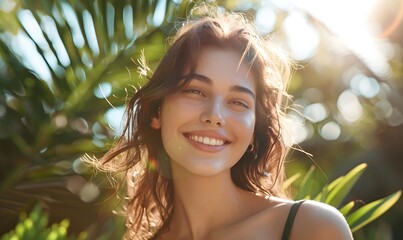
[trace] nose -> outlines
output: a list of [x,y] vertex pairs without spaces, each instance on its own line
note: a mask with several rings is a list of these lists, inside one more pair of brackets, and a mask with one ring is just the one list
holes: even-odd
[[225,125],[225,121],[223,115],[222,102],[221,104],[219,100],[213,100],[208,103],[207,103],[205,108],[201,115],[201,122],[205,124],[215,126],[219,126],[221,127]]

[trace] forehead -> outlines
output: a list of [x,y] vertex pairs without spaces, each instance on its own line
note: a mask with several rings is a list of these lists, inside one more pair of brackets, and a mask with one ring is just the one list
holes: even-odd
[[249,65],[243,63],[241,58],[241,54],[234,50],[228,49],[224,49],[213,47],[206,47],[201,50],[198,56],[196,64],[196,73],[205,75],[213,81],[213,84],[224,83],[235,85],[239,85],[248,87],[255,91],[256,83],[252,70]]

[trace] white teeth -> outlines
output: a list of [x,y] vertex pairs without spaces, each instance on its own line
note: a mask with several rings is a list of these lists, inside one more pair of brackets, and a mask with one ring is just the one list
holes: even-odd
[[211,138],[207,137],[203,137],[195,135],[190,135],[189,138],[197,142],[199,142],[208,145],[215,146],[219,146],[224,145],[224,141],[220,139]]

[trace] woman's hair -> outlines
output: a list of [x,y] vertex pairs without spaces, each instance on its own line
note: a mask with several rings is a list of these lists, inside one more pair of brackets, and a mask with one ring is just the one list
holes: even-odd
[[101,159],[97,164],[102,170],[125,172],[127,177],[127,190],[128,194],[126,203],[127,223],[127,238],[147,238],[168,226],[174,208],[173,193],[173,183],[171,177],[170,160],[163,146],[160,130],[150,127],[151,119],[159,115],[158,111],[164,98],[182,89],[189,81],[196,68],[198,57],[203,48],[208,47],[235,51],[240,54],[242,63],[248,66],[256,82],[256,120],[253,139],[253,148],[245,152],[241,158],[231,169],[231,176],[234,184],[240,188],[255,194],[263,195],[284,196],[282,189],[284,159],[287,149],[284,139],[283,118],[283,98],[290,73],[290,62],[283,52],[268,40],[261,37],[253,26],[242,15],[233,13],[221,13],[213,17],[205,16],[196,20],[189,20],[181,26],[172,43],[153,74],[147,83],[135,93],[127,103],[126,112],[126,121],[122,134],[116,143]]

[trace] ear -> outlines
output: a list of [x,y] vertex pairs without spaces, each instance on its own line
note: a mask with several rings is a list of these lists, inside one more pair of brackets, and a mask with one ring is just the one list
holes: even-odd
[[152,117],[151,119],[151,123],[150,125],[152,128],[157,130],[161,128],[161,122],[159,116],[157,117]]

